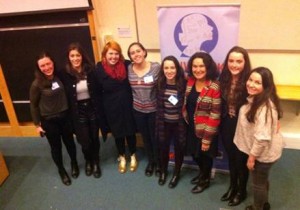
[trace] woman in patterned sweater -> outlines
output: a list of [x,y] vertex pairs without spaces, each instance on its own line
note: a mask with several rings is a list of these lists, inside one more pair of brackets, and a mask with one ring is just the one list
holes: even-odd
[[218,74],[217,67],[211,56],[204,52],[197,52],[192,56],[188,62],[188,70],[190,77],[188,80],[187,85],[183,109],[183,114],[184,118],[188,124],[187,135],[187,155],[191,155],[199,167],[200,171],[199,175],[197,177],[193,178],[191,182],[197,185],[192,189],[192,193],[200,193],[204,190],[209,187],[210,181],[210,176],[213,163],[213,158],[216,154],[217,150],[217,140],[216,136],[220,120],[220,116],[221,104],[219,84],[216,80]]
[[176,187],[180,177],[180,172],[183,161],[186,138],[186,124],[184,121],[182,114],[182,109],[186,84],[183,71],[177,59],[173,56],[167,56],[163,61],[158,78],[157,91],[157,103],[156,126],[156,133],[159,143],[161,174],[158,181],[159,185],[164,185],[166,181],[168,173],[169,151],[171,140],[173,140],[175,152],[175,167],[172,179],[169,184],[170,189]]

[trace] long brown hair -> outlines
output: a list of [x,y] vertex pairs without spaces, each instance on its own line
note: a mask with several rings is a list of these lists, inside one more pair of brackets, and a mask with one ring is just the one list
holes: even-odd
[[158,90],[159,91],[163,89],[165,89],[166,83],[166,77],[165,77],[163,69],[164,69],[165,61],[171,61],[175,64],[176,72],[175,82],[176,88],[179,93],[183,93],[185,89],[185,79],[184,72],[178,61],[175,56],[170,55],[170,56],[165,57],[162,62],[160,70],[158,76],[157,86]]
[[260,67],[253,69],[251,72],[251,74],[255,72],[261,75],[262,81],[263,91],[259,94],[254,96],[253,101],[253,103],[250,109],[246,114],[247,120],[252,123],[256,122],[255,121],[255,116],[258,110],[261,106],[265,104],[267,106],[267,110],[269,111],[271,110],[271,106],[269,102],[270,99],[273,102],[278,113],[278,118],[279,120],[282,116],[282,111],[280,106],[280,102],[279,98],[277,94],[276,87],[274,83],[272,72],[267,68],[265,67]]
[[[89,57],[87,53],[80,44],[80,43],[75,42],[77,43],[71,43],[68,48],[67,53],[67,58],[66,71],[75,77],[78,83],[80,80],[85,78],[88,72],[94,69],[94,65]],[[69,58],[69,54],[71,50],[76,50],[82,57],[82,65],[81,63],[82,70],[80,73],[72,67],[72,65]]]
[[250,73],[251,67],[250,59],[247,51],[243,48],[238,46],[233,46],[229,51],[226,56],[224,63],[224,67],[223,68],[219,79],[220,83],[220,88],[224,97],[227,98],[231,88],[232,79],[232,75],[230,71],[229,72],[228,63],[229,57],[232,52],[240,53],[242,54],[245,61],[244,67],[243,71],[241,71],[234,91],[235,95],[235,101],[237,112],[239,109],[246,101],[247,96],[248,96],[246,88],[246,82],[248,78]]

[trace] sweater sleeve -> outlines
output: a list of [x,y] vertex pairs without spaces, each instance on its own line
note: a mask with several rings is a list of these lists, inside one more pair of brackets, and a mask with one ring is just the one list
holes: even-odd
[[35,126],[36,126],[40,125],[40,116],[39,103],[41,94],[40,90],[36,84],[36,82],[33,82],[30,89],[29,100],[30,98],[30,109],[33,122]]
[[215,88],[212,94],[212,106],[211,111],[210,113],[204,129],[204,134],[202,139],[202,143],[207,144],[211,144],[211,142],[216,134],[218,130],[218,127],[220,123],[221,107],[221,96],[220,92],[219,87],[216,83],[215,85]]

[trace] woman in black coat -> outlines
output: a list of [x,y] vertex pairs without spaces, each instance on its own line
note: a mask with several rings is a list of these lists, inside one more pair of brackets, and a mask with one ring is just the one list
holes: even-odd
[[126,61],[123,56],[120,45],[117,42],[111,41],[104,46],[102,53],[102,61],[96,64],[96,77],[98,84],[98,88],[102,89],[98,93],[102,93],[100,104],[98,104],[100,110],[102,106],[105,114],[105,118],[100,119],[100,121],[107,120],[107,123],[115,140],[119,155],[119,165],[118,169],[120,173],[126,173],[125,143],[125,139],[129,148],[130,156],[130,171],[135,171],[138,163],[136,157],[136,138],[135,134],[136,130],[133,114],[132,100],[132,94],[127,75],[127,68],[131,61]]
[[101,175],[101,170],[99,162],[100,141],[99,140],[99,127],[98,114],[96,108],[95,81],[93,81],[94,77],[94,66],[81,46],[77,43],[73,43],[69,45],[68,52],[68,61],[64,72],[62,72],[61,76],[65,86],[71,110],[74,129],[77,140],[81,146],[84,157],[86,162],[85,167],[85,172],[88,177],[93,174],[95,178],[99,178]]

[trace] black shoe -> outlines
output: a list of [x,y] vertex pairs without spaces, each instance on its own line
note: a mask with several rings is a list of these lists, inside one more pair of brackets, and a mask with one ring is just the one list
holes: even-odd
[[100,178],[102,174],[101,171],[101,169],[99,163],[95,162],[93,165],[93,176],[96,178]]
[[91,161],[86,161],[85,170],[85,172],[87,176],[91,176],[92,172],[92,166]]
[[155,176],[160,177],[161,173],[161,169],[159,165],[156,165],[155,170]]
[[265,204],[264,202],[263,210],[270,210],[271,209],[270,204],[271,203],[266,202]]
[[198,175],[191,179],[190,183],[195,185],[199,183],[202,176],[202,173],[199,173]]
[[198,183],[191,191],[191,192],[195,194],[203,192],[206,188],[208,188],[210,184],[210,180],[208,179],[204,180],[203,180]]
[[79,169],[77,161],[72,161],[71,164],[71,175],[75,180],[79,175]]
[[226,193],[222,195],[224,196],[221,197],[221,201],[227,201],[232,200],[235,195],[236,195],[236,191],[237,191],[235,188],[235,187],[230,186]]
[[65,184],[67,186],[71,185],[71,180],[67,173],[65,169],[60,169],[59,172],[59,174],[64,185]]
[[172,180],[171,178],[171,182],[170,180],[168,187],[169,185],[169,188],[175,188],[177,185],[180,178],[179,174],[177,175],[173,175]]
[[151,176],[152,176],[154,169],[154,164],[152,163],[148,163],[148,164],[145,170],[145,175],[150,177]]
[[249,206],[248,206],[244,209],[247,210],[255,210],[255,208],[251,205]]
[[164,173],[163,171],[160,175],[159,180],[158,181],[159,185],[164,185],[166,181],[168,173],[167,175],[167,172]]
[[242,193],[239,192],[229,201],[228,206],[236,206],[240,204],[241,202],[245,200],[247,196],[246,194],[247,194],[246,192]]

